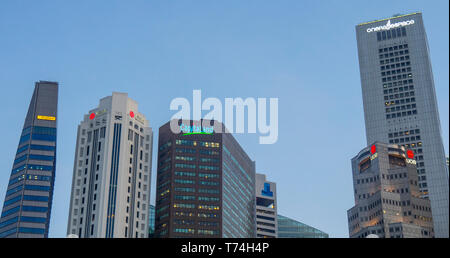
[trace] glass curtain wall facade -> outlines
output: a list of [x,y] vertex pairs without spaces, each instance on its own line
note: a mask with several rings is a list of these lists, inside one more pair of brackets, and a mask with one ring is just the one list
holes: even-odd
[[41,81],[36,83],[34,91],[20,138],[8,185],[0,221],[0,237],[17,238],[39,238],[48,237],[50,218],[55,177],[56,154],[57,126],[58,83],[54,82]]
[[[255,207],[254,203],[255,173],[255,166],[253,162],[239,145],[232,135],[225,133],[214,133],[218,127],[224,128],[222,124],[215,122],[213,133],[172,133],[169,122],[159,129],[157,184],[155,230],[156,237],[188,237],[195,238],[218,237],[255,237]],[[179,126],[199,126],[200,122],[196,121],[179,121]]]
[[155,228],[155,206],[153,205],[149,205],[149,238],[154,238]]
[[278,238],[328,238],[329,236],[328,234],[321,231],[315,228],[290,218],[278,214]]

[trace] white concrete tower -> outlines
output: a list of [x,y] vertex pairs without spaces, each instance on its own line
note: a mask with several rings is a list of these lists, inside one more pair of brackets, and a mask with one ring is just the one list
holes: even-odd
[[148,211],[150,196],[151,165],[153,134],[144,115],[138,112],[138,104],[125,93],[115,93],[100,100],[99,106],[88,113],[78,127],[69,215],[67,234],[73,234],[83,238],[143,238],[148,236]]
[[257,238],[277,238],[277,230],[278,226],[277,221],[277,206],[276,183],[272,182],[266,181],[266,175],[262,174],[256,174],[255,192],[256,200],[256,216]]

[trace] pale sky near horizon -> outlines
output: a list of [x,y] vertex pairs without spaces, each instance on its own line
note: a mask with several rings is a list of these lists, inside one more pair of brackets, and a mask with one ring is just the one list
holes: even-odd
[[[170,101],[178,96],[192,100],[192,89],[202,89],[202,98],[213,97],[223,100],[227,97],[279,98],[279,135],[277,144],[259,145],[257,134],[236,135],[236,139],[256,163],[257,172],[266,174],[268,180],[276,182],[278,191],[278,212],[329,233],[331,237],[348,237],[347,212],[354,204],[350,159],[366,146],[362,100],[356,42],[355,27],[359,23],[388,17],[400,13],[422,12],[429,42],[444,144],[447,155],[449,148],[449,4],[447,0],[432,1],[414,0],[342,1],[284,0],[212,1],[202,0],[144,1],[97,0],[59,1],[53,0],[29,1],[1,0],[0,5],[0,84],[3,98],[0,103],[3,119],[0,135],[2,144],[0,151],[0,202],[3,203],[15,153],[35,81],[46,80],[59,82],[58,146],[56,178],[50,229],[50,237],[65,237],[66,233],[77,126],[87,112],[98,105],[99,99],[111,95],[112,91],[125,92],[139,103],[139,111],[146,115],[155,133],[153,164],[156,165],[156,148],[158,128],[169,120],[175,112],[169,110]],[[152,177],[152,203],[155,195],[155,165]]]

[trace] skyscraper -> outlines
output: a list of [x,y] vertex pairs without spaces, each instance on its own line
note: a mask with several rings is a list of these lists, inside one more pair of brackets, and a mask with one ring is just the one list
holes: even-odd
[[416,157],[420,191],[423,197],[431,200],[435,233],[436,237],[449,237],[449,180],[441,134],[441,130],[427,38],[421,12],[375,21],[359,24],[356,28],[365,119],[367,144],[377,141],[405,146],[413,151]]
[[189,237],[194,238],[217,237],[234,238],[255,237],[255,164],[230,133],[218,133],[225,132],[223,125],[217,122],[212,126],[202,126],[200,121],[179,121],[180,133],[173,133],[168,122],[159,129],[156,205],[155,232],[156,237]]
[[58,83],[54,82],[40,81],[35,83],[35,87],[23,128],[12,169],[0,220],[0,237],[31,238],[37,238],[48,237],[50,218],[55,177],[56,153],[57,116],[58,96]]
[[276,183],[267,181],[266,179],[266,175],[262,174],[256,174],[255,194],[256,196],[256,217],[257,233],[257,237],[264,238],[277,238],[277,204]]
[[155,206],[153,205],[149,205],[149,238],[153,238],[154,237],[155,229]]
[[78,127],[69,215],[67,234],[74,234],[84,238],[148,238],[148,233],[152,146],[153,134],[144,115],[138,112],[138,104],[125,93],[113,93],[112,96],[101,99],[99,106],[88,113]]
[[278,228],[277,237],[280,238],[328,238],[329,236],[328,234],[313,227],[305,224],[301,222],[295,220],[278,214],[277,218],[278,224]]
[[371,234],[384,238],[429,238],[434,236],[430,200],[422,198],[419,190],[416,163],[413,151],[398,145],[377,142],[360,151],[352,160],[352,170],[355,202],[355,206],[347,211],[350,237],[355,238],[364,238]]

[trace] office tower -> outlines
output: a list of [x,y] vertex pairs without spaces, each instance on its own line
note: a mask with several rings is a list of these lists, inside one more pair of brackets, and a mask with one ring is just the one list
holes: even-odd
[[277,216],[278,226],[278,232],[277,237],[280,238],[328,238],[329,236],[328,234],[321,231],[315,228],[290,218],[280,215]]
[[272,182],[266,181],[266,175],[262,174],[256,174],[255,192],[256,200],[256,213],[257,235],[258,238],[277,238],[277,202],[276,187],[276,183]]
[[430,200],[421,197],[418,182],[415,155],[411,150],[399,145],[376,142],[370,146],[363,149],[352,160],[352,170],[354,190],[355,206],[347,211],[350,238],[364,238],[371,234],[375,234],[382,238],[429,238],[434,236]]
[[417,162],[417,167],[419,178],[419,186],[422,196],[431,200],[435,233],[437,237],[449,237],[449,180],[441,134],[441,130],[427,38],[421,13],[414,13],[356,25],[356,29],[366,129],[367,144],[377,141],[402,145],[414,152]]
[[159,128],[157,183],[155,230],[156,237],[184,237],[199,238],[210,237],[239,238],[256,236],[255,209],[255,164],[246,153],[231,134],[218,132],[226,132],[224,126],[217,121],[210,127],[211,121],[204,121],[209,126],[202,126],[201,121],[180,121],[178,125],[181,133],[172,132],[169,122]]
[[153,133],[144,115],[138,111],[138,103],[128,97],[127,93],[113,93],[112,95],[101,99],[98,107],[88,112],[78,127],[69,215],[67,234],[74,234],[84,238],[147,238],[148,234],[151,167]]
[[48,237],[55,176],[56,154],[57,115],[58,97],[58,83],[54,82],[40,81],[35,83],[35,87],[21,135],[11,173],[0,220],[0,237],[25,238],[39,238]]
[[155,206],[153,205],[149,205],[149,238],[154,238],[155,228]]
[[449,157],[446,157],[446,161],[447,167],[450,171],[450,166]]

